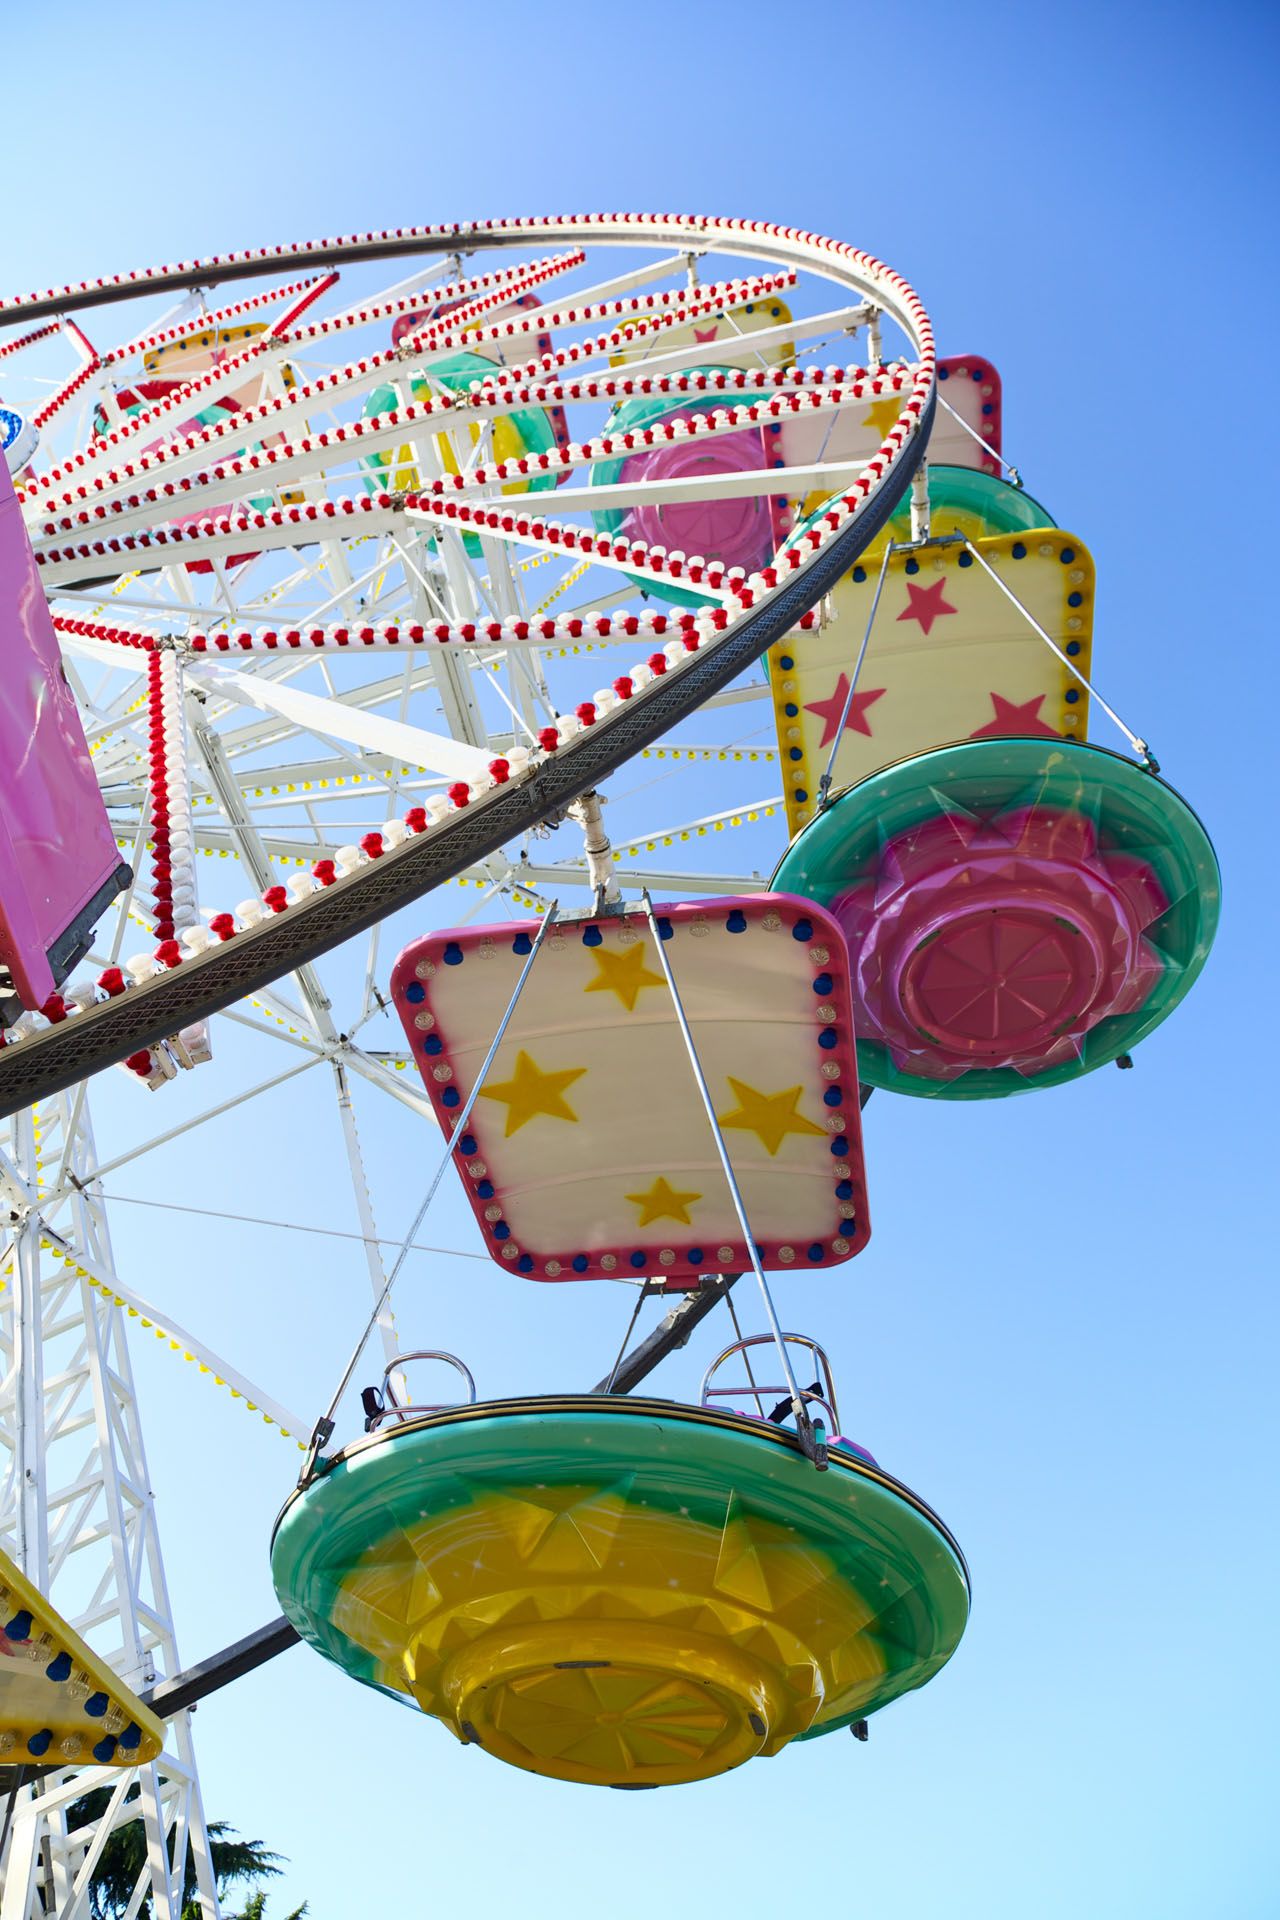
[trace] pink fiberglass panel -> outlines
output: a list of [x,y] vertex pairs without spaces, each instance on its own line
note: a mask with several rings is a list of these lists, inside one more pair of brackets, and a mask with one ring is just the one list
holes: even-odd
[[0,791],[0,967],[8,968],[17,997],[30,1009],[42,1006],[86,943],[93,908],[100,912],[117,890],[122,865],[102,801],[72,692],[66,682],[46,600],[7,466],[0,458]]

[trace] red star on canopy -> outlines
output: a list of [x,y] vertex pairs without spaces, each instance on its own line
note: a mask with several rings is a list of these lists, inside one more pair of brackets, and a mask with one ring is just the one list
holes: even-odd
[[[835,736],[849,689],[848,676],[841,672],[834,693],[826,701],[806,704],[805,710],[823,718],[823,731],[820,746],[826,747]],[[845,730],[869,736],[872,731],[865,717],[866,709],[883,695],[886,690],[882,689],[855,692],[845,724]]]
[[1047,696],[1043,694],[1033,697],[1022,703],[1015,703],[992,691],[989,696],[992,701],[994,710],[993,718],[970,735],[972,739],[1014,735],[1031,735],[1059,738],[1058,731],[1040,717],[1040,710]]
[[913,620],[918,621],[926,637],[930,634],[932,625],[941,616],[959,611],[944,599],[945,579],[939,578],[926,588],[912,581],[905,582],[910,605],[896,616],[899,622]]

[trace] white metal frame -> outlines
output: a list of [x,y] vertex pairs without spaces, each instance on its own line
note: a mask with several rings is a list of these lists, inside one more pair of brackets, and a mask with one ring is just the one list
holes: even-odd
[[[86,1104],[63,1095],[9,1123],[1,1185],[12,1223],[5,1262],[8,1281],[0,1303],[0,1538],[22,1569],[133,1690],[145,1690],[178,1671],[178,1657],[125,1331],[127,1309],[118,1304],[108,1222],[96,1185],[95,1150]],[[86,1915],[92,1867],[112,1827],[142,1816],[149,1858],[129,1913],[149,1894],[158,1920],[181,1920],[181,1879],[189,1842],[196,1865],[201,1912],[214,1920],[219,1910],[187,1715],[170,1721],[165,1752],[156,1762],[119,1776],[113,1769],[57,1768],[18,1794],[0,1897],[0,1920],[51,1912],[66,1920]],[[71,1828],[69,1807],[97,1784],[118,1784],[106,1819],[94,1827]],[[45,1170],[59,1163],[75,1181],[54,1194]],[[125,1805],[125,1791],[137,1781],[138,1803]],[[177,1866],[171,1873],[167,1845],[171,1836]]]
[[[554,539],[482,530],[475,552],[429,502],[507,503],[493,466],[493,420],[512,407],[495,389],[420,406],[404,377],[455,349],[447,340],[390,355],[389,316],[448,293],[472,300],[479,352],[502,350],[535,405],[565,408],[578,443],[554,464],[568,483],[518,503],[569,527],[591,508],[706,493],[702,482],[590,487],[608,406],[640,383],[694,377],[726,357],[725,343],[663,346],[669,315],[745,305],[752,274],[771,287],[793,272],[838,286],[840,302],[744,337],[756,366],[784,339],[798,344],[799,372],[723,397],[726,408],[781,392],[835,418],[855,400],[839,367],[814,376],[809,355],[847,360],[861,331],[869,369],[881,367],[881,315],[903,329],[918,393],[933,361],[928,321],[909,287],[868,257],[810,235],[749,223],[602,215],[420,237],[448,257],[325,312],[306,276],[342,268],[347,242],[265,252],[256,266],[288,281],[241,295],[242,259],[203,263],[199,280],[222,315],[273,326],[244,366],[264,376],[262,435],[285,434],[283,457],[250,473],[227,464],[253,444],[242,423],[181,443],[182,405],[146,429],[94,447],[72,475],[98,520],[37,487],[26,504],[106,802],[137,875],[67,994],[73,1019],[102,967],[149,968],[147,655],[109,636],[112,628],[151,635],[177,658],[164,681],[184,712],[192,892],[248,924],[273,882],[304,899],[316,860],[358,865],[362,837],[414,805],[439,818],[449,784],[502,757],[535,765],[540,731],[571,737],[575,701],[617,705],[612,678],[654,646],[651,615],[615,557],[557,549]],[[149,1308],[114,1269],[100,1179],[219,1115],[320,1069],[332,1085],[386,1368],[394,1379],[399,1351],[351,1091],[357,1078],[423,1121],[431,1106],[390,1049],[367,1045],[386,962],[376,930],[367,942],[358,1002],[336,1014],[328,970],[312,964],[210,1022],[214,1053],[223,1022],[262,1038],[264,1070],[240,1090],[157,1129],[143,1144],[95,1155],[83,1087],[43,1105],[39,1156],[30,1115],[12,1121],[2,1183],[14,1214],[8,1291],[0,1295],[0,1466],[7,1463],[0,1526],[29,1573],[137,1687],[178,1667],[124,1333],[131,1308],[201,1355],[200,1341]],[[739,805],[636,807],[621,790],[580,805],[563,850],[543,827],[463,874],[475,904],[446,914],[546,910],[556,893],[744,894],[764,884],[750,867],[701,873],[682,865],[677,851],[780,805],[777,794]],[[39,344],[30,393],[52,408],[39,467],[86,445],[95,404],[121,430],[115,386],[133,379],[145,344],[199,331],[216,315],[175,269],[136,276],[135,290],[177,293],[177,305],[113,353],[87,344],[112,314],[70,320],[82,297],[63,295],[64,337],[77,363],[75,391]],[[36,1920],[41,1878],[58,1914],[83,1912],[88,1873],[111,1824],[126,1813],[121,1793],[97,1834],[69,1834],[65,1810],[91,1776],[53,1776],[24,1791],[14,1822],[0,1920]],[[150,1882],[159,1916],[177,1915],[161,1836],[193,1835],[205,1914],[217,1914],[186,1715],[172,1723],[171,1751],[143,1776]],[[706,703],[699,740],[657,747],[638,777],[722,762],[731,773],[776,764],[765,682],[758,675]],[[359,459],[405,446],[423,484],[422,507],[366,501]],[[793,491],[872,484],[866,463],[817,461],[790,475]],[[400,379],[401,413],[342,442],[369,391]],[[233,512],[236,500],[299,492],[301,521],[278,526]],[[232,1389],[291,1432],[299,1418],[216,1356],[207,1356]],[[658,257],[605,276],[575,262],[583,247],[656,249]],[[481,246],[522,247],[537,257],[480,273],[458,256]],[[170,515],[199,511],[210,519],[164,551],[145,544]],[[178,1038],[154,1052],[157,1098],[193,1056]],[[386,627],[445,622],[451,643],[405,646]],[[51,557],[101,534],[127,544],[95,563]],[[185,405],[207,405],[241,378],[235,368],[195,383]],[[285,626],[323,629],[322,645],[279,649],[266,635]],[[774,494],[787,479],[764,467],[724,491]],[[652,851],[610,860],[602,801],[637,817],[607,824],[618,847]],[[72,1575],[97,1557],[106,1570],[83,1606]],[[233,859],[246,902],[205,885]],[[559,364],[536,369],[536,336],[553,328]],[[499,641],[466,639],[466,623],[505,622]],[[708,593],[734,616],[747,582]],[[63,1478],[63,1450],[80,1433],[86,1458]],[[19,356],[4,366],[5,394],[18,398]],[[382,236],[368,250],[400,257],[402,236]],[[158,461],[137,459],[154,435],[168,449]],[[528,287],[542,303],[526,311],[511,302]],[[232,570],[227,557],[247,551],[263,556]],[[0,300],[0,326],[25,306]]]

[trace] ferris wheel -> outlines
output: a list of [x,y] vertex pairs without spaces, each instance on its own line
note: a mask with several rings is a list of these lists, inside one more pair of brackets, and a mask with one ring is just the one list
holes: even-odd
[[[75,1697],[10,1714],[11,1864],[0,1920],[84,1909],[98,1836],[133,1811],[120,1785],[103,1820],[68,1824],[86,1764],[140,1779],[156,1913],[179,1911],[163,1836],[189,1837],[204,1910],[218,1911],[153,1514],[124,1496],[142,1453],[122,1323],[132,1311],[300,1442],[302,1474],[277,1527],[273,1570],[291,1628],[361,1680],[401,1695],[501,1760],[562,1779],[633,1788],[693,1781],[865,1718],[942,1667],[964,1630],[968,1572],[944,1523],[841,1431],[826,1354],[779,1324],[766,1275],[853,1259],[870,1231],[858,1114],[870,1088],[951,1099],[1035,1090],[1127,1054],[1188,991],[1213,939],[1217,872],[1204,830],[1091,680],[1093,565],[1002,459],[1000,377],[981,356],[937,356],[926,310],[897,273],[843,243],[759,223],[667,215],[587,216],[365,234],[203,259],[0,302],[0,414],[15,490],[3,506],[5,586],[19,602],[32,705],[12,707],[11,841],[0,876],[5,993],[0,1089],[10,1121],[5,1526],[14,1613]],[[605,1368],[596,1396],[485,1403],[454,1356],[400,1354],[385,1310],[397,1270],[365,1230],[383,1379],[364,1388],[364,1436],[332,1450],[364,1340],[322,1418],[298,1419],[115,1272],[85,1086],[95,1072],[121,1071],[157,1109],[208,1068],[225,1024],[332,1067],[360,1220],[373,1218],[347,1083],[357,1077],[442,1138],[437,1178],[461,1181],[487,1253],[533,1282],[605,1281],[672,1298],[659,1334]],[[697,1408],[625,1396],[742,1274],[756,1282],[766,1333],[738,1336],[712,1364]],[[430,894],[426,932],[397,959],[381,949],[380,924]],[[90,1476],[59,1464],[91,1405],[110,1404]],[[88,1603],[56,1610],[68,1570],[98,1556],[109,1562]],[[686,1097],[658,1129],[644,1090],[680,1076]],[[501,1540],[487,1588],[464,1580],[478,1535]],[[1116,725],[1125,756],[1087,743],[1090,705]],[[102,1696],[109,1734],[86,1747],[76,1717]],[[415,1383],[429,1364],[461,1370],[445,1399]],[[390,1048],[369,1038],[389,1004],[404,1033]]]

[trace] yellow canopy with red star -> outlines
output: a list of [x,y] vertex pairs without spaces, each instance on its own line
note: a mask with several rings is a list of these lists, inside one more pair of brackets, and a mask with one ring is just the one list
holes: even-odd
[[[835,792],[896,761],[956,740],[1013,735],[1086,739],[1088,702],[1085,689],[967,550],[943,546],[893,554],[861,671],[845,718],[831,786]],[[770,650],[769,667],[789,826],[793,835],[812,818],[874,599],[879,569],[868,557],[838,582],[819,630],[789,636]],[[975,547],[1082,674],[1089,673],[1094,585],[1092,558],[1076,536],[1048,528],[976,540]]]

